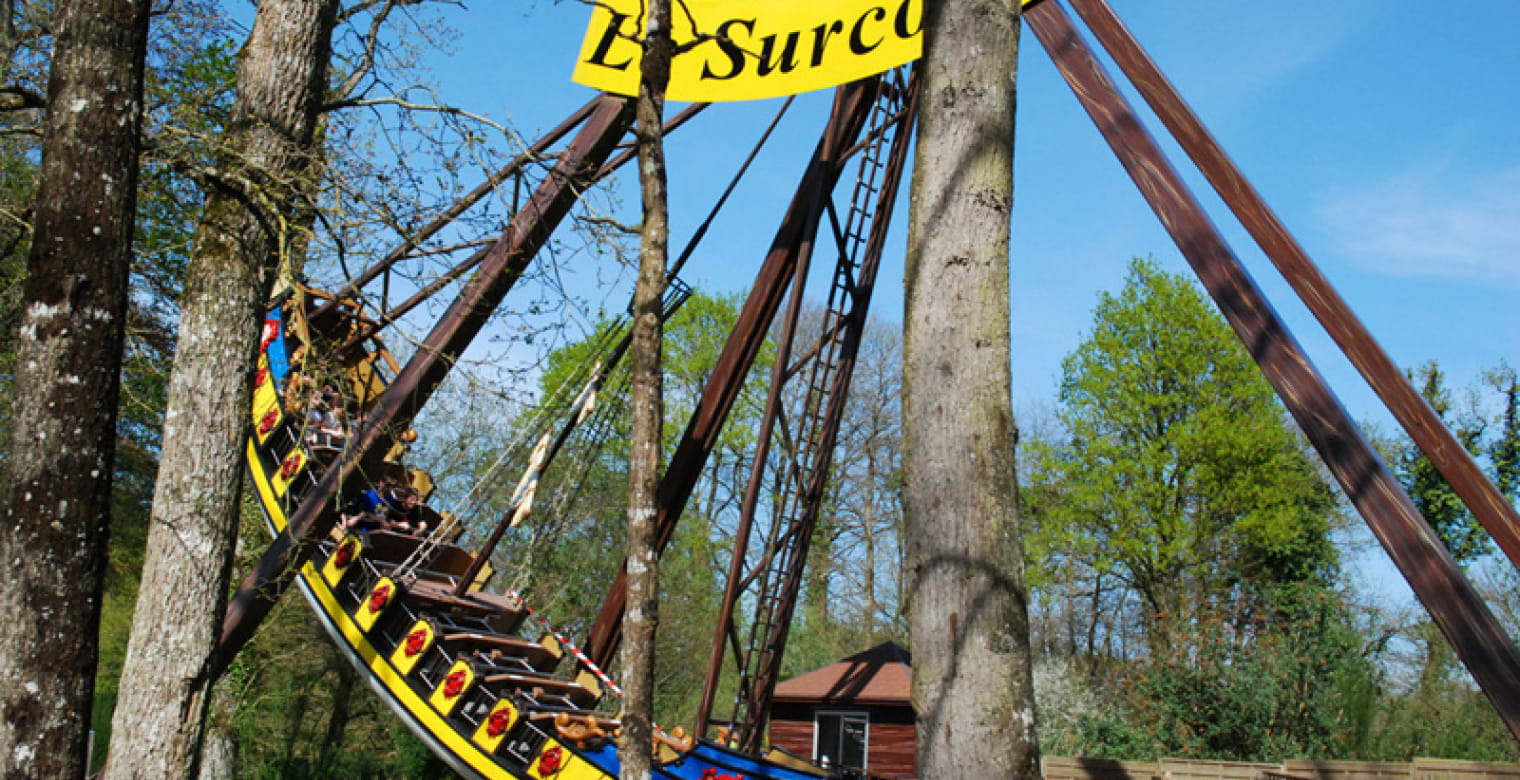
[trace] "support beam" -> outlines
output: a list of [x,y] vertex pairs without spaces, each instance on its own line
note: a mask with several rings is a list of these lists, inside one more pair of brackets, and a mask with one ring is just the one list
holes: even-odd
[[1520,654],[1473,587],[1296,343],[1102,68],[1057,3],[1043,2],[1025,12],[1025,19],[1202,282],[1316,450],[1515,735],[1520,739]]
[[604,95],[542,185],[483,259],[479,271],[446,312],[404,368],[377,401],[340,459],[331,466],[289,519],[287,527],[241,584],[228,607],[214,664],[219,674],[243,645],[294,578],[295,566],[334,525],[337,508],[363,488],[365,474],[378,473],[390,440],[386,432],[405,427],[431,395],[592,179],[627,129],[632,117],[632,100]]
[[[836,260],[825,315],[811,348],[800,360],[791,361],[803,287],[795,284],[778,344],[775,364],[735,535],[728,577],[709,656],[709,664],[693,732],[704,737],[709,727],[729,633],[737,629],[732,620],[743,593],[755,603],[748,647],[735,642],[735,670],[740,678],[730,729],[741,751],[762,752],[770,705],[779,676],[821,506],[843,414],[899,187],[906,167],[917,111],[918,78],[916,68],[905,80],[900,72],[884,78],[865,143],[851,150],[861,153],[847,228],[832,220]],[[824,407],[798,422],[797,437],[773,516],[783,548],[768,552],[755,573],[744,575],[751,531],[764,481],[770,440],[782,414],[785,389],[807,363],[804,396],[820,400]],[[891,101],[900,101],[901,110],[886,116]],[[751,589],[747,582],[758,576],[761,586]]]
[[1257,243],[1417,445],[1482,524],[1514,566],[1520,566],[1520,517],[1389,357],[1288,230],[1221,147],[1104,0],[1071,0],[1072,6]]

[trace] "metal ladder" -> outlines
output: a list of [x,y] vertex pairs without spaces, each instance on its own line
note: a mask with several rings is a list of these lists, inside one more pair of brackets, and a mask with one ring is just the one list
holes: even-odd
[[[789,427],[784,413],[776,416],[775,429],[782,440],[767,541],[758,562],[745,573],[739,590],[753,599],[754,611],[744,646],[737,648],[738,686],[731,723],[741,749],[754,751],[762,747],[764,720],[779,671],[825,489],[827,475],[890,216],[912,127],[916,82],[902,69],[883,78],[858,152],[857,176],[843,223],[830,200],[825,207],[837,252],[830,290],[817,337],[784,372],[784,382],[806,373],[805,390],[791,407],[799,410],[794,427]],[[737,643],[737,629],[729,625],[730,639]]]

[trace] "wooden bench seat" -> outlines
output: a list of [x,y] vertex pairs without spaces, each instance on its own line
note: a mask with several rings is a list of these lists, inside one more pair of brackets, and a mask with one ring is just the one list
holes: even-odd
[[[457,583],[475,561],[475,555],[451,543],[434,540],[435,544],[426,561],[409,570],[419,578],[448,583]],[[382,530],[373,530],[366,533],[366,555],[381,571],[387,571],[406,562],[417,548],[429,540],[425,537]],[[486,583],[494,571],[488,561],[476,575],[477,589]],[[436,517],[430,523],[437,522]]]
[[527,612],[521,601],[485,591],[471,591],[462,596],[454,595],[452,585],[420,578],[408,587],[404,600],[418,611],[444,615],[452,614],[484,619],[489,626],[492,633],[508,634],[515,630],[525,617]]
[[[416,549],[426,541],[424,537],[381,530],[374,530],[367,533],[366,552],[370,559],[379,562],[401,563],[407,560]],[[446,543],[438,545],[430,554],[425,568],[456,576],[464,574],[474,560],[474,555],[459,547]]]
[[530,667],[537,671],[548,671],[559,661],[559,656],[549,648],[541,644],[512,636],[493,633],[469,632],[442,633],[441,638],[451,651],[461,649],[473,650],[483,655],[499,653],[520,658]]
[[596,705],[597,695],[578,683],[561,677],[553,676],[532,675],[524,673],[503,673],[484,676],[484,683],[522,692],[538,703],[544,704],[547,697],[550,701],[558,699],[572,706],[587,710]]

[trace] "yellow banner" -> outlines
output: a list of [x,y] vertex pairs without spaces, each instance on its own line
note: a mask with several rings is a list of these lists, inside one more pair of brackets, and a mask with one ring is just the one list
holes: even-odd
[[[671,100],[712,102],[768,98],[835,86],[891,69],[920,57],[922,46],[921,26],[922,0],[688,0],[675,6],[672,35],[680,52],[674,59],[667,95]],[[600,0],[595,6],[572,80],[614,94],[636,95],[639,82],[644,3],[639,0]]]

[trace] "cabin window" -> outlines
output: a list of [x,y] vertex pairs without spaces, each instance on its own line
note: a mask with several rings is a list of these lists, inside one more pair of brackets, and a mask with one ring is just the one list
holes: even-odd
[[818,711],[815,715],[815,728],[814,761],[822,765],[832,767],[842,766],[863,769],[867,769],[867,753],[869,730],[869,714],[863,711]]

